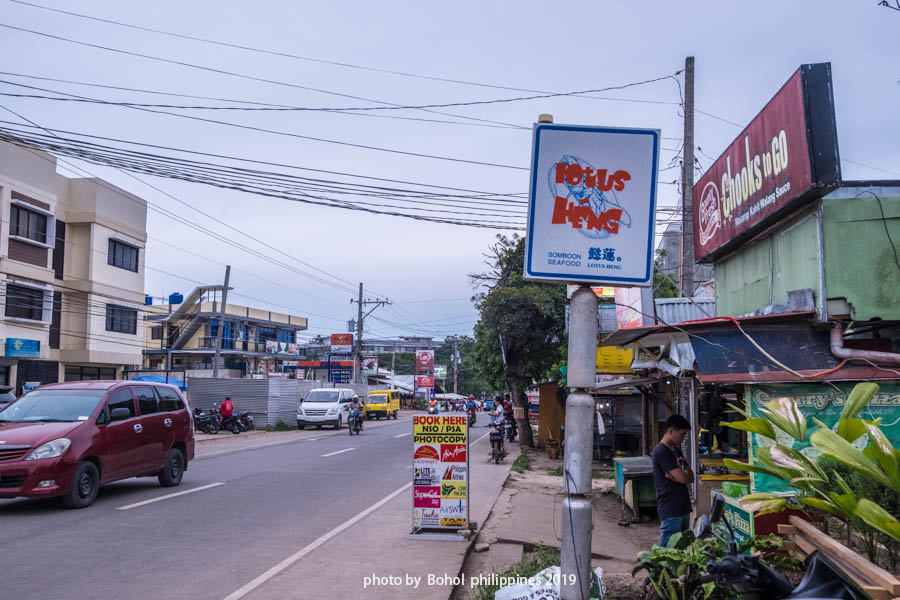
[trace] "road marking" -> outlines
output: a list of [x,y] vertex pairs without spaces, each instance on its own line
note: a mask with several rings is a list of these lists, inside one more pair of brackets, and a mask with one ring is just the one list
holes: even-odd
[[239,600],[283,571],[290,567],[305,556],[360,520],[372,513],[391,500],[411,487],[413,483],[407,483],[354,517],[328,532],[297,552],[276,565],[226,597],[224,600]]
[[354,450],[356,448],[347,448],[345,449],[326,454],[320,455],[323,457],[327,457]]
[[323,438],[315,437],[317,438],[311,438],[304,440],[307,441],[311,442],[313,441],[317,441]]
[[188,494],[223,485],[226,484],[223,482],[218,482],[180,492],[170,494],[139,502],[116,508],[118,510],[127,510],[150,504],[155,502]]
[[403,437],[409,435],[411,435],[411,432],[408,432],[397,435],[395,435],[394,438],[398,438]]
[[487,432],[479,438],[473,442],[470,442],[470,445],[473,445],[477,443],[486,437],[491,433],[489,432]]

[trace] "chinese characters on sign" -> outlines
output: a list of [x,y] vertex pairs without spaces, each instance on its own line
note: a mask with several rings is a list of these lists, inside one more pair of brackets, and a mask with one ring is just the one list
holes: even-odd
[[425,529],[460,529],[468,526],[468,443],[467,419],[463,414],[432,416],[415,416],[413,420],[413,532]]

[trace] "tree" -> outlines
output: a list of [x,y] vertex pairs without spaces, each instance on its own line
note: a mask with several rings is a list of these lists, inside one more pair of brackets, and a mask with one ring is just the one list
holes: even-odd
[[565,333],[565,312],[566,294],[564,285],[543,283],[523,279],[524,249],[524,238],[499,235],[485,256],[489,270],[485,273],[469,275],[474,286],[481,289],[473,298],[481,314],[475,329],[475,353],[477,373],[495,388],[505,388],[509,390],[515,406],[523,409],[519,424],[523,444],[533,447],[534,443],[530,425],[524,416],[526,404],[525,390],[532,381],[547,379],[555,365],[566,359],[567,344]]
[[455,342],[459,352],[460,360],[458,367],[458,393],[465,396],[472,395],[478,396],[490,388],[478,375],[475,368],[476,363],[474,354],[475,340],[468,336],[448,336],[442,345],[435,350],[435,363],[447,366],[447,377],[445,387],[447,391],[453,391],[453,363],[452,358]]
[[653,286],[654,292],[654,298],[673,298],[680,297],[680,292],[674,277],[670,274],[664,273],[664,260],[666,256],[666,250],[661,248],[656,250],[656,257],[654,261]]

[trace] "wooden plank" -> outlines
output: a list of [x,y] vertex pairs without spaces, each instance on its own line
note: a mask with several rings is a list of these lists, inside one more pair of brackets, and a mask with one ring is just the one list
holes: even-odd
[[799,531],[795,526],[787,524],[777,524],[778,534],[785,535],[790,535],[795,534]]
[[862,586],[863,591],[874,600],[891,600],[892,594],[886,590],[880,587],[874,586]]
[[817,546],[804,536],[800,535],[791,536],[793,541],[796,546],[807,555],[812,553],[817,550]]
[[791,516],[788,521],[796,527],[818,548],[826,551],[841,567],[850,566],[849,570],[855,571],[865,579],[864,584],[874,583],[895,595],[900,594],[900,581],[888,572],[867,560],[853,551],[825,534],[811,524],[795,516]]

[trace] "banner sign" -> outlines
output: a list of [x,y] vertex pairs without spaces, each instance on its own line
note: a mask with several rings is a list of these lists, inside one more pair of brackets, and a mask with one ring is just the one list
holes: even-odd
[[695,255],[698,261],[715,258],[739,246],[741,242],[810,200],[818,198],[840,184],[841,176],[832,88],[830,62],[801,66],[708,170],[695,185],[692,192]]
[[[592,289],[597,296],[601,298],[614,298],[615,287],[606,287],[592,286]],[[574,293],[580,286],[573,284],[567,284],[567,298],[571,299],[571,298]]]
[[377,375],[378,371],[379,363],[378,357],[366,357],[361,359],[361,375]]
[[348,333],[342,333],[338,334],[331,334],[331,353],[352,353],[353,341],[353,335]]
[[300,355],[300,347],[297,343],[278,342],[280,341],[267,340],[265,343],[265,353],[271,353],[297,355]]
[[434,369],[434,350],[417,350],[416,352],[415,369],[416,373],[433,373]]
[[468,527],[468,475],[469,471],[467,417],[458,413],[436,416],[413,416],[413,533],[426,529],[463,529]]
[[615,288],[616,318],[618,329],[640,328],[643,324],[643,316],[641,292],[639,288]]
[[[815,461],[822,454],[808,442],[810,434],[817,428],[811,417],[817,418],[827,426],[833,428],[839,419],[846,400],[855,384],[835,383],[839,391],[829,384],[759,385],[748,385],[746,397],[750,399],[748,408],[751,417],[763,417],[760,407],[775,398],[786,397],[791,398],[796,402],[801,413],[807,418],[808,432],[806,439],[801,443],[776,428],[777,442],[792,448]],[[900,384],[879,383],[880,388],[860,414],[860,418],[867,420],[882,418],[881,429],[894,446],[900,445]],[[762,474],[751,473],[751,492],[786,492],[791,490],[781,480]],[[755,449],[773,445],[770,439],[756,434],[748,435],[751,459],[754,463]],[[863,436],[853,444],[861,451],[868,442],[867,436]]]
[[434,365],[434,374],[436,378],[447,378],[447,365]]
[[651,284],[660,135],[659,130],[559,125],[540,123],[534,126],[529,206],[524,275],[528,279],[646,286]]
[[434,388],[434,383],[435,379],[434,376],[428,375],[417,375],[416,378],[416,387],[420,389],[425,388]]
[[6,338],[5,346],[6,348],[6,356],[11,357],[36,358],[40,358],[40,341],[36,340],[15,338]]

